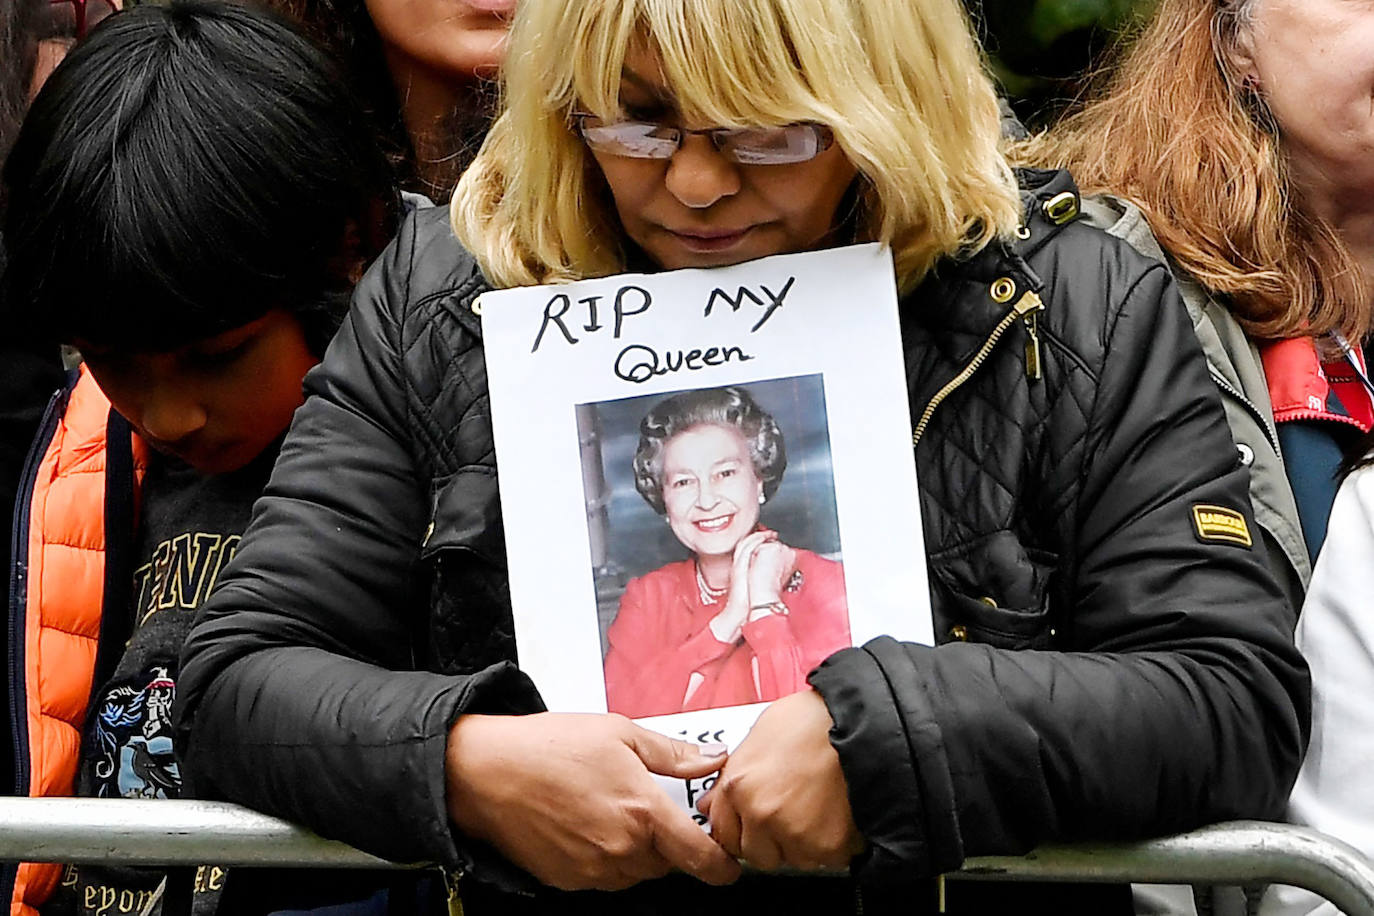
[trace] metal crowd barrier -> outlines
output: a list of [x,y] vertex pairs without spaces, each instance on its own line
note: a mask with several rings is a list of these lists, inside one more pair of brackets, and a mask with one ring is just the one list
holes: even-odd
[[[0,861],[98,862],[133,865],[196,865],[208,862],[229,866],[353,868],[409,868],[414,866],[388,862],[334,841],[325,840],[298,826],[231,804],[195,801],[0,798]],[[1265,822],[1237,821],[1167,838],[1133,843],[1047,846],[1022,857],[982,857],[969,859],[950,880],[973,879],[1117,883],[1128,882],[1218,885],[1277,883],[1299,886],[1322,896],[1350,916],[1374,916],[1374,866],[1351,846],[1309,829]]]

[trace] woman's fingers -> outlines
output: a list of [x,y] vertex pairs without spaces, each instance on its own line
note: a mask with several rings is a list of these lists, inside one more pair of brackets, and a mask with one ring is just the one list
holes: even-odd
[[445,761],[449,815],[464,833],[487,841],[544,883],[564,889],[618,889],[677,868],[711,883],[728,883],[738,875],[738,863],[721,849],[655,784],[648,767],[679,778],[698,778],[718,769],[725,756],[704,754],[695,746],[649,733],[620,716],[548,714],[529,716],[464,716],[452,727]]
[[713,833],[722,846],[760,868],[834,866],[843,865],[863,848],[849,804],[846,783],[828,736],[833,721],[820,696],[810,689],[775,701],[761,716],[727,763],[712,790],[710,808]]
[[710,802],[698,806],[702,813],[708,813],[711,831],[710,838],[728,854],[737,858],[741,856],[741,846],[740,842],[742,829],[739,816],[729,799],[714,787],[706,797]]
[[756,550],[766,542],[776,538],[776,533],[769,530],[764,529],[752,532],[739,541],[734,550],[733,557],[733,571],[738,574],[747,570]]
[[775,533],[772,539],[756,548],[749,570],[750,606],[778,601],[796,566],[796,551],[776,538]]
[[701,778],[720,769],[726,761],[726,749],[723,744],[701,745],[669,738],[636,725],[630,725],[630,730],[624,740],[640,759],[648,771],[662,775],[685,779]]
[[658,815],[655,819],[654,845],[657,852],[672,866],[709,884],[722,885],[731,883],[739,877],[741,868],[738,861],[711,837],[664,793],[659,793]]
[[[653,807],[654,849],[670,865],[711,884],[728,884],[739,876],[739,864],[702,831],[700,827],[663,793],[657,792],[658,803]],[[636,726],[631,726],[632,730],[626,737],[626,742],[650,772],[684,779],[700,778],[718,770],[726,760],[724,745],[704,746],[672,739]]]
[[774,870],[787,863],[780,845],[766,827],[741,821],[740,848],[740,857],[752,866],[764,870]]

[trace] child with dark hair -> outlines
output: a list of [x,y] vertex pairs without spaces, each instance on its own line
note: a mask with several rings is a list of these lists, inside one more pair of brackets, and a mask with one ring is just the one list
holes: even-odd
[[[345,313],[351,287],[393,228],[398,206],[390,172],[361,113],[325,57],[285,22],[249,7],[206,0],[177,0],[166,6],[143,6],[114,16],[71,52],[38,94],[5,165],[8,323],[79,349],[85,363],[50,405],[23,476],[16,512],[10,625],[14,787],[18,795],[175,798],[183,787],[170,731],[181,645],[200,604],[231,557],[302,393],[302,377],[318,360]],[[23,864],[0,875],[12,914],[30,913],[53,895],[44,912],[91,912],[108,899],[134,901],[139,912],[155,899],[164,875],[144,870]],[[213,909],[224,875],[210,868],[196,880],[195,912]]]

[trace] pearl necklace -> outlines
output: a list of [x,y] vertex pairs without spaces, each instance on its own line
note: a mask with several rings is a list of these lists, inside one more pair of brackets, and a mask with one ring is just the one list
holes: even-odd
[[726,595],[729,589],[728,585],[718,589],[711,586],[707,583],[698,564],[696,564],[696,579],[699,590],[699,596],[703,605],[713,605],[718,604],[720,599]]

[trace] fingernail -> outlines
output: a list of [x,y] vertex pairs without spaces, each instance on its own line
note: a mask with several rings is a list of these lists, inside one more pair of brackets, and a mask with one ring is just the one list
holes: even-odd
[[714,757],[726,755],[729,747],[724,743],[718,742],[712,742],[699,744],[699,750],[702,755],[706,757]]

